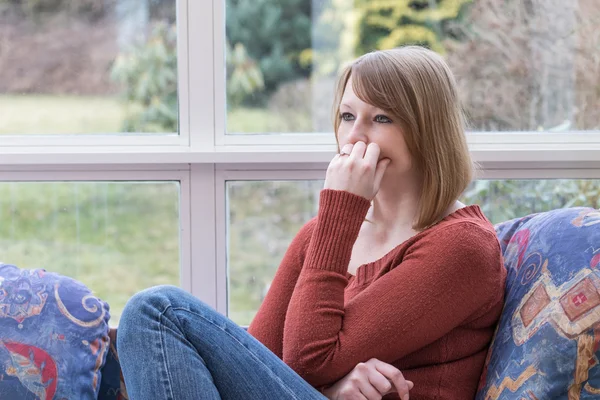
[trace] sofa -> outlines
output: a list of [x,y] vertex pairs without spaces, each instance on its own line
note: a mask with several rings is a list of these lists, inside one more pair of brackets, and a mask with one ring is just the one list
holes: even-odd
[[600,269],[600,211],[589,208],[569,208],[534,214],[495,225],[505,264],[508,271],[505,294],[505,305],[488,353],[486,364],[480,380],[477,400],[504,399],[565,399],[572,400],[597,399],[600,395]]
[[[534,214],[495,225],[507,270],[505,306],[489,349],[476,396],[477,400],[591,399],[600,397],[600,211],[590,208],[568,208]],[[67,278],[45,272],[19,270],[12,266],[0,266],[0,395],[1,399],[60,399],[65,398],[113,400],[129,398],[121,374],[116,343],[117,330],[108,328],[108,305],[97,299],[82,285]],[[57,315],[49,322],[43,320],[44,308]],[[15,297],[16,288],[21,288],[24,295]],[[70,290],[61,292],[63,286]]]

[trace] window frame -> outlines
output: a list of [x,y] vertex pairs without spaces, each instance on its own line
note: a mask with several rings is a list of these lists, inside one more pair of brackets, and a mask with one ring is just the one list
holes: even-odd
[[[225,72],[225,2],[221,0],[177,0],[177,29],[179,120],[179,135],[0,136],[0,181],[105,180],[175,180],[181,181],[180,208],[181,267],[182,287],[225,314],[227,309],[227,225],[225,184],[229,180],[281,179],[286,180],[323,179],[329,161],[335,153],[335,141],[332,133],[309,134],[305,133],[284,134],[226,135]],[[482,178],[505,179],[600,178],[600,131],[557,133],[525,132],[472,132],[467,135],[473,159],[480,165]]]
[[[325,180],[326,165],[320,164],[300,164],[296,163],[284,164],[224,164],[216,166],[214,183],[215,193],[215,214],[217,222],[215,226],[216,266],[216,298],[213,307],[222,314],[227,315],[228,309],[228,284],[227,277],[228,235],[229,219],[227,201],[227,181],[271,181],[280,180],[285,181],[318,180]],[[476,178],[480,179],[600,179],[600,169],[517,169],[489,168],[485,170],[479,170]]]
[[[188,0],[176,0],[177,60],[179,123],[179,133],[116,133],[108,132],[80,135],[41,134],[33,135],[29,134],[19,135],[0,135],[0,155],[23,148],[31,149],[36,156],[43,158],[45,154],[59,153],[68,149],[75,150],[79,148],[101,148],[107,146],[123,150],[128,148],[144,146],[166,148],[187,148],[190,144],[189,109],[190,105],[189,84],[190,79],[189,72],[189,27],[188,22],[190,18],[188,7]],[[54,163],[50,157],[48,161]]]

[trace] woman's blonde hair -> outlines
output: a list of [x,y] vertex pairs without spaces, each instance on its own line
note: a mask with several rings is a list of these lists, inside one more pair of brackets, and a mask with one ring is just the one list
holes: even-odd
[[361,100],[383,110],[401,122],[406,143],[412,157],[412,163],[422,175],[423,182],[418,213],[412,228],[422,230],[438,222],[444,217],[444,213],[460,196],[472,180],[473,165],[465,138],[465,120],[457,91],[455,79],[444,59],[435,52],[419,46],[407,46],[390,50],[378,51],[365,54],[346,67],[338,81],[334,103],[334,124],[336,136],[341,121],[339,115],[340,103],[348,80],[352,75],[352,89]]

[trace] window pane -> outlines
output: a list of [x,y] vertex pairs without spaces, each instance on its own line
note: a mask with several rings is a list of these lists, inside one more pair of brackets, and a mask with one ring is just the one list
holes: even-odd
[[113,134],[129,132],[142,133],[176,133],[178,129],[175,0],[56,0],[50,1],[0,0],[0,134]]
[[331,132],[330,112],[335,78],[343,64],[366,52],[409,44],[425,45],[443,55],[455,73],[470,122],[470,130],[487,131],[541,131],[600,130],[600,38],[600,3],[596,0],[565,1],[559,0],[508,1],[488,0],[378,1],[362,0],[226,0],[227,66],[227,129],[228,133]]
[[[303,224],[317,213],[319,193],[322,187],[322,181],[230,181],[227,186],[228,223],[227,232],[228,237],[229,317],[239,324],[246,325],[250,323],[267,291],[270,283],[288,246]],[[497,223],[532,213],[573,206],[590,206],[596,208],[600,206],[600,182],[596,180],[481,180],[473,183],[461,200],[467,204],[479,204],[492,222]]]
[[461,200],[470,204],[479,204],[486,215],[493,223],[499,223],[514,218],[525,216],[532,213],[548,211],[559,208],[582,206],[598,208],[600,204],[600,180],[550,179],[543,180],[481,180],[473,182]]
[[158,284],[179,284],[179,182],[30,182],[0,183],[0,246],[2,250],[2,262],[16,265],[21,268],[41,268],[75,278],[90,287],[95,294],[110,304],[111,324],[116,327],[127,299],[140,290]]
[[282,257],[294,236],[305,222],[316,214],[319,193],[323,185],[322,181],[229,181],[227,185],[227,210],[229,221],[227,228],[228,246],[228,316],[239,324],[249,324],[259,307]]

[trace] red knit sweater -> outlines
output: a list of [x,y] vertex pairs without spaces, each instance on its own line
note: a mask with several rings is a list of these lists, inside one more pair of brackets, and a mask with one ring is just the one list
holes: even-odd
[[395,365],[415,385],[410,394],[411,400],[428,399],[473,399],[491,338],[502,309],[506,272],[502,262],[501,251],[493,227],[477,206],[468,206],[453,213],[434,226],[417,234],[374,262],[360,266],[354,276],[347,271],[352,249],[370,205],[366,199],[343,191],[322,190],[318,215],[303,227],[290,246],[277,272],[267,295],[248,331],[283,360],[313,386],[319,388],[333,383],[345,376],[359,363],[374,358]]

